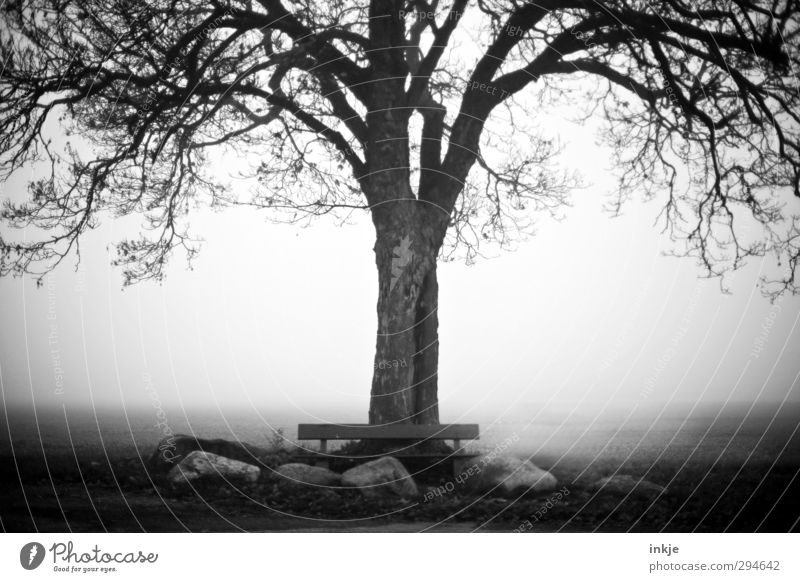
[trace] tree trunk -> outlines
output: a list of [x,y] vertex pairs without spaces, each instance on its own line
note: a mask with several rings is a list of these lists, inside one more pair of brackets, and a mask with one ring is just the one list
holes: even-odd
[[378,327],[369,417],[370,424],[404,423],[435,424],[439,422],[438,401],[438,289],[436,261],[446,225],[435,213],[440,212],[412,199],[388,202],[385,208],[373,213],[376,230],[375,254],[379,277]]

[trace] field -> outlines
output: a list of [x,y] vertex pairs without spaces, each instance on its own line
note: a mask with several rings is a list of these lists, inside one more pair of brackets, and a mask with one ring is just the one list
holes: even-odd
[[[365,500],[355,491],[278,492],[264,484],[244,490],[229,487],[175,496],[147,473],[145,462],[161,436],[152,412],[66,411],[7,411],[2,416],[0,518],[3,531],[565,531],[774,532],[797,531],[800,514],[800,443],[797,407],[730,408],[716,411],[640,415],[633,419],[621,414],[599,418],[566,414],[544,418],[518,410],[517,417],[481,422],[482,439],[470,446],[485,451],[514,436],[509,452],[530,459],[556,476],[563,495],[524,496],[514,499],[449,494],[403,503]],[[279,428],[291,444],[298,419],[288,414],[259,419],[244,413],[213,414],[207,411],[182,414],[182,422],[170,419],[170,431],[264,444]],[[656,496],[595,491],[592,485],[599,478],[626,474],[667,488],[666,493]]]

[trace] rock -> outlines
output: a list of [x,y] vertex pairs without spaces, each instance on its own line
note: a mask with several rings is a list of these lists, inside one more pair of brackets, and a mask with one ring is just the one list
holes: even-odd
[[153,453],[149,460],[149,467],[156,472],[167,472],[177,465],[186,455],[193,451],[202,451],[250,464],[259,464],[261,459],[275,452],[268,448],[254,446],[247,443],[220,439],[205,439],[187,435],[178,434],[162,439]]
[[646,480],[635,478],[629,475],[614,475],[600,479],[592,484],[591,489],[603,492],[614,493],[626,495],[631,494],[643,497],[654,498],[667,492],[666,488]]
[[473,464],[473,474],[464,481],[466,488],[476,493],[490,493],[494,496],[505,497],[513,497],[524,493],[531,494],[539,494],[549,492],[555,489],[557,485],[557,480],[551,473],[538,467],[529,461],[509,455],[503,455],[497,456],[485,455],[475,460]]
[[200,451],[193,451],[187,455],[174,467],[167,473],[167,481],[176,488],[200,482],[233,482],[243,484],[252,484],[259,480],[260,469],[253,465],[235,460],[211,453]]
[[373,498],[384,496],[394,496],[402,498],[413,498],[418,496],[418,487],[402,463],[393,457],[386,456],[355,467],[342,474],[342,486],[358,488],[365,497]]
[[290,463],[279,466],[275,471],[276,476],[280,477],[283,484],[291,486],[306,486],[327,487],[340,485],[342,480],[342,476],[326,468],[313,466],[301,463]]

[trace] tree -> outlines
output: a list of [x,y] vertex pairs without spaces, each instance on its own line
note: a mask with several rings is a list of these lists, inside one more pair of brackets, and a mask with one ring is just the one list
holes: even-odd
[[[798,291],[795,275],[800,254],[800,220],[785,208],[800,192],[800,154],[797,75],[798,2],[794,0],[546,0],[410,1],[170,0],[33,0],[6,3],[1,35],[3,69],[0,79],[0,147],[3,177],[38,159],[48,164],[48,176],[31,182],[29,197],[22,204],[6,200],[1,217],[7,226],[37,228],[41,238],[31,242],[1,238],[0,274],[42,274],[78,251],[81,237],[103,214],[143,216],[142,238],[119,242],[116,263],[124,268],[125,283],[161,278],[166,259],[179,247],[192,257],[198,248],[181,220],[191,203],[240,204],[273,210],[275,220],[293,220],[356,209],[368,210],[375,228],[375,254],[379,277],[378,330],[369,422],[437,423],[438,317],[437,260],[460,253],[474,259],[483,244],[506,244],[515,232],[525,235],[537,210],[557,213],[574,181],[551,165],[558,148],[552,140],[526,128],[526,118],[554,100],[585,95],[586,115],[601,110],[620,173],[612,211],[634,194],[663,199],[662,227],[714,277],[741,266],[747,257],[774,253],[786,272],[776,281],[765,281],[766,292]],[[256,155],[252,176],[261,186],[252,196],[225,190],[203,166],[214,147]],[[57,115],[68,130],[91,142],[90,154],[74,145],[59,151],[47,138],[46,122]],[[489,119],[502,114],[514,121],[492,133]],[[758,224],[759,237],[742,236],[742,225]],[[464,48],[468,34],[479,34],[478,42]]]

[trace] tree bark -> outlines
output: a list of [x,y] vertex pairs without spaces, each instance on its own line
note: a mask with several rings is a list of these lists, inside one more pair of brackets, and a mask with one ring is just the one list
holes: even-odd
[[370,57],[375,73],[370,85],[367,117],[368,146],[364,154],[369,176],[364,181],[376,234],[375,252],[379,283],[377,337],[369,415],[369,424],[408,423],[429,424],[438,423],[438,285],[436,275],[436,261],[449,221],[449,212],[415,197],[410,185],[409,124],[410,110],[406,99],[405,80],[409,71],[405,56],[404,18],[400,15],[404,4],[394,0],[382,0],[370,3],[370,39],[374,48]]
[[438,288],[436,261],[446,225],[436,213],[442,213],[412,198],[386,203],[386,208],[374,211],[376,234],[375,254],[379,277],[378,326],[369,417],[370,424],[404,423],[435,424],[439,423],[438,400]]

